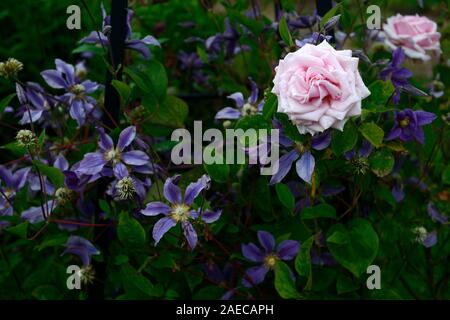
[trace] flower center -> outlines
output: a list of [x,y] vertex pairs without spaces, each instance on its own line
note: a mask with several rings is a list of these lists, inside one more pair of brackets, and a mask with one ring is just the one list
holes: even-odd
[[243,116],[252,115],[258,114],[257,113],[257,107],[254,106],[248,103],[247,103],[242,107],[242,111],[241,112]]
[[104,155],[105,160],[107,161],[111,161],[114,163],[115,163],[119,162],[121,157],[121,153],[119,149],[115,148],[111,148],[113,149],[108,150]]
[[171,209],[172,209],[170,216],[173,220],[177,222],[181,221],[185,221],[190,217],[189,206],[188,206],[184,204],[174,204]]
[[275,266],[279,259],[277,255],[273,253],[271,253],[265,257],[264,262],[265,266],[269,268],[273,268]]
[[77,96],[78,96],[82,95],[85,91],[85,87],[81,84],[77,84],[73,85],[70,89],[70,92],[76,95]]
[[405,118],[399,121],[400,126],[403,128],[407,127],[408,126],[410,122],[410,118],[409,117],[405,117]]
[[118,181],[116,185],[116,189],[120,199],[122,200],[131,199],[136,192],[136,189],[132,178],[130,177],[124,177],[124,178]]
[[58,188],[55,193],[55,197],[57,200],[58,204],[63,205],[71,200],[72,196],[72,191],[69,189],[65,187],[61,187],[63,188]]

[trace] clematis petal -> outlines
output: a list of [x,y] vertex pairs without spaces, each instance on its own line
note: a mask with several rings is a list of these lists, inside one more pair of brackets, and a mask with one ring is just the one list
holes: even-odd
[[147,164],[150,160],[147,154],[146,154],[142,151],[136,150],[132,150],[134,151],[130,151],[123,153],[121,157],[124,162],[129,165],[143,165]]
[[80,99],[76,99],[72,101],[69,112],[71,117],[75,120],[77,121],[78,127],[80,127],[84,124],[85,120],[85,116],[86,116],[84,108],[84,104]]
[[127,167],[122,163],[116,163],[113,168],[114,176],[119,180],[129,176],[129,173]]
[[311,142],[312,148],[314,148],[316,150],[323,150],[327,148],[330,144],[331,140],[331,130],[327,130],[322,133],[318,135],[314,135],[312,138],[312,144]]
[[191,223],[187,221],[184,221],[182,225],[183,231],[189,245],[192,251],[196,246],[198,238],[197,234],[193,227]]
[[264,259],[264,252],[253,243],[248,243],[250,244],[242,244],[241,248],[244,256],[245,257],[249,260],[255,262],[262,262]]
[[126,148],[126,147],[130,145],[135,138],[136,136],[136,127],[132,126],[130,126],[126,128],[120,133],[117,146],[121,152],[122,151]]
[[106,134],[103,128],[98,128],[99,135],[98,146],[99,146],[101,150],[106,151],[112,150],[114,146],[113,141],[110,136]]
[[299,177],[306,182],[310,184],[311,184],[311,180],[315,165],[315,160],[311,153],[309,151],[305,151],[301,158],[296,162],[296,170]]
[[261,230],[257,232],[257,236],[259,240],[260,243],[264,249],[267,254],[273,252],[273,251],[275,247],[275,241],[274,237],[270,233],[266,231]]
[[58,89],[67,88],[68,86],[62,75],[62,73],[56,70],[46,70],[41,72],[41,75],[49,86],[55,89]]
[[157,245],[166,232],[176,225],[176,223],[172,218],[168,217],[164,217],[157,221],[153,228],[152,234],[153,238],[155,241],[155,245]]
[[291,260],[296,257],[300,247],[300,243],[298,241],[290,240],[286,240],[282,242],[281,242],[277,249],[277,254],[280,259],[285,260]]
[[258,266],[250,268],[246,271],[246,274],[243,279],[242,282],[244,286],[249,288],[261,283],[264,281],[266,275],[269,270],[266,266],[262,265],[263,266]]
[[437,117],[434,113],[433,113],[420,110],[414,112],[417,118],[417,122],[420,126],[432,123]]
[[209,186],[211,180],[208,175],[203,175],[203,176],[196,181],[197,182],[190,183],[186,189],[184,201],[185,204],[190,205],[192,204],[195,199],[200,193],[202,191]]
[[161,214],[165,214],[165,215],[169,214],[171,210],[169,206],[162,202],[157,201],[149,203],[148,203],[145,209],[141,210],[141,214],[148,216],[155,216]]
[[106,161],[103,154],[98,152],[93,152],[95,153],[87,153],[84,157],[82,161],[81,160],[78,170],[77,168],[77,172],[88,175],[93,175],[98,173],[102,170],[106,163]]
[[220,218],[222,211],[223,210],[214,210],[216,211],[210,210],[204,210],[206,211],[202,213],[201,217],[204,222],[208,223],[212,223],[216,221]]
[[229,99],[232,99],[235,103],[235,105],[239,108],[243,107],[244,103],[244,98],[242,93],[241,92],[237,92],[232,94],[226,97]]
[[164,186],[164,195],[166,199],[170,202],[174,204],[177,203],[181,203],[181,192],[180,188],[176,185],[175,185],[173,181],[177,179],[178,179],[179,175],[166,179]]
[[55,61],[56,69],[63,74],[64,74],[65,78],[69,85],[76,83],[75,82],[75,71],[74,66],[67,63],[60,59],[55,59]]
[[293,162],[297,159],[299,155],[298,151],[294,149],[288,153],[282,156],[279,160],[279,168],[277,172],[273,175],[270,181],[270,186],[279,182],[287,175],[291,168]]
[[239,110],[229,107],[225,107],[217,112],[216,116],[215,114],[215,119],[218,120],[222,119],[235,120],[240,118],[241,117],[241,113]]

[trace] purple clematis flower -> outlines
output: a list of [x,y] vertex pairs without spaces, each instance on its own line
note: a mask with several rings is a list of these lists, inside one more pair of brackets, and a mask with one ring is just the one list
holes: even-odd
[[80,259],[84,266],[90,265],[91,255],[99,255],[100,251],[88,240],[82,237],[78,236],[70,236],[67,241],[65,245],[66,248],[62,254],[63,255],[67,253],[77,255]]
[[392,60],[387,67],[380,72],[380,77],[385,81],[389,79],[393,85],[395,89],[393,99],[394,104],[398,104],[400,100],[400,93],[402,88],[409,85],[409,80],[412,76],[412,73],[406,68],[401,66],[405,58],[405,54],[402,48],[398,47],[392,54]]
[[421,144],[425,143],[424,142],[424,133],[422,127],[423,126],[432,122],[436,119],[436,115],[432,113],[420,110],[418,111],[414,111],[411,109],[404,109],[395,113],[395,124],[391,131],[385,138],[386,142],[398,138],[404,142],[410,141],[414,139]]
[[222,119],[235,120],[240,118],[244,116],[257,114],[261,113],[264,105],[264,100],[257,104],[259,90],[255,82],[249,76],[249,80],[251,88],[251,93],[246,102],[244,100],[243,94],[240,92],[236,92],[226,97],[235,101],[236,108],[226,107],[218,111],[214,119]]
[[448,217],[444,215],[441,214],[437,209],[435,205],[431,202],[429,202],[427,206],[427,210],[428,214],[432,219],[434,221],[440,222],[442,224],[446,224],[448,221]]
[[221,300],[230,300],[239,288],[236,287],[238,278],[237,277],[237,271],[234,265],[228,262],[224,267],[222,271],[216,263],[209,263],[200,266],[208,279],[215,283],[219,286],[228,290],[221,296]]
[[84,125],[87,116],[90,115],[97,118],[100,116],[99,111],[94,108],[96,101],[93,97],[87,95],[99,89],[99,84],[88,80],[81,81],[75,76],[75,67],[59,59],[55,59],[56,70],[46,70],[40,73],[49,86],[56,89],[64,89],[68,92],[61,97],[70,107],[69,113],[72,118],[76,120],[79,126]]
[[180,62],[180,68],[183,70],[197,69],[202,67],[203,66],[203,62],[202,61],[196,52],[192,52],[189,54],[184,51],[180,51],[177,56],[177,57]]
[[133,168],[145,165],[150,161],[149,156],[142,151],[138,150],[125,151],[136,138],[136,129],[133,125],[126,128],[120,133],[117,146],[115,146],[110,136],[106,134],[102,128],[98,128],[100,135],[98,142],[99,150],[95,152],[86,154],[76,170],[79,173],[86,175],[95,175],[101,173],[106,166],[111,166],[116,177],[123,177],[123,172],[128,170],[124,164],[128,165]]
[[151,184],[150,179],[148,179],[144,182],[137,178],[138,177],[131,176],[125,166],[119,166],[115,171],[116,178],[110,185],[106,193],[111,196],[117,200],[126,200],[133,199],[136,194],[141,201],[145,199],[146,195],[146,186],[150,188]]
[[57,102],[50,95],[46,94],[43,88],[39,84],[32,82],[28,82],[23,86],[16,82],[16,93],[18,98],[21,105],[17,115],[21,117],[19,123],[23,125],[32,122],[45,121],[44,126],[52,123],[48,121],[50,118],[50,110],[55,106]]
[[[271,185],[278,183],[288,174],[294,162],[296,161],[296,171],[299,177],[310,185],[315,166],[315,160],[310,150],[305,150],[303,146],[297,145],[290,139],[283,135],[280,139],[280,143],[285,147],[293,147],[292,150],[280,157],[279,162],[279,169],[272,177],[270,181]],[[331,132],[328,130],[323,133],[315,136],[312,139],[312,148],[316,150],[323,150],[327,148],[331,141]]]
[[0,187],[1,191],[0,198],[0,216],[11,216],[13,213],[13,207],[10,205],[14,199],[17,192],[26,184],[28,175],[31,168],[27,167],[27,168],[18,169],[14,173],[3,166],[0,166]]
[[[170,206],[164,203],[159,201],[148,203],[145,209],[140,212],[147,216],[156,216],[160,214],[165,215],[154,225],[153,232],[153,236],[156,246],[164,234],[179,223],[181,224],[184,234],[191,249],[194,249],[197,243],[197,234],[190,221],[199,218],[199,212],[191,207],[192,203],[201,191],[209,187],[210,179],[207,175],[204,175],[195,182],[188,184],[183,200],[180,188],[174,183],[180,176],[178,175],[167,179],[164,185],[164,197],[170,202]],[[206,223],[212,223],[219,219],[222,210],[213,211],[208,209],[201,213],[201,219]]]
[[[134,14],[132,10],[128,9],[127,16],[127,26],[125,44],[125,48],[139,52],[145,59],[149,59],[151,57],[151,53],[147,45],[151,45],[161,47],[160,43],[152,36],[148,35],[142,39],[132,39],[131,20]],[[96,44],[100,44],[106,47],[110,46],[109,45],[109,41],[108,34],[111,28],[110,20],[110,16],[106,14],[103,4],[102,3],[101,7],[103,19],[102,28],[102,32],[93,31],[86,37],[80,40],[81,43]]]
[[287,261],[291,260],[295,258],[300,248],[300,242],[293,240],[283,240],[276,248],[274,237],[269,232],[263,231],[258,231],[257,234],[259,241],[263,249],[261,249],[253,243],[242,244],[242,253],[248,260],[262,264],[259,266],[249,268],[246,272],[246,276],[242,280],[243,285],[247,287],[251,287],[260,283],[263,282],[268,271],[274,268],[277,263],[280,259]]
[[320,43],[325,40],[328,42],[330,42],[333,37],[330,35],[326,35],[321,33],[315,32],[310,35],[306,37],[301,40],[296,39],[295,42],[296,46],[299,48],[303,47],[306,44],[316,44]]

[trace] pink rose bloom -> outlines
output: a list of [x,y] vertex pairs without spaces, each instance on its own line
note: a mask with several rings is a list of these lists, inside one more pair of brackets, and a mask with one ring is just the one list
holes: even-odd
[[408,57],[418,59],[425,61],[430,59],[430,56],[425,51],[433,51],[440,54],[440,34],[437,30],[437,26],[435,22],[425,17],[417,15],[414,16],[410,15],[404,16],[397,14],[398,15],[388,18],[387,21],[383,26],[385,34],[385,42],[390,48],[394,50],[398,47],[402,47]]
[[278,112],[286,113],[302,134],[307,132],[313,135],[332,127],[337,129],[342,130],[348,117],[361,115],[361,100],[371,94],[364,84],[358,71],[358,58],[352,57],[351,50],[336,50],[324,40],[320,45],[306,44],[295,52],[287,54],[285,58],[281,60],[275,70],[274,86],[272,92],[278,96]]

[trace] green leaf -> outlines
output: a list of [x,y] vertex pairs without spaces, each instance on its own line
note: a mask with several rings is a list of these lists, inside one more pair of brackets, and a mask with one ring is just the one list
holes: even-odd
[[281,123],[283,128],[284,134],[289,138],[295,141],[301,141],[302,137],[299,132],[297,128],[289,119],[286,113],[276,113],[275,116]]
[[280,21],[279,24],[279,33],[283,41],[286,45],[290,47],[294,45],[287,23],[286,18],[283,16]]
[[289,187],[282,183],[279,183],[275,185],[276,191],[278,198],[283,205],[290,210],[292,210],[295,206],[295,199]]
[[182,100],[176,97],[172,96],[167,96],[164,102],[160,105],[158,110],[151,115],[149,120],[144,123],[148,124],[155,124],[165,126],[171,128],[180,128],[184,127],[184,121],[188,114],[188,107],[186,103]]
[[32,160],[33,164],[38,168],[41,173],[42,174],[48,177],[54,186],[56,188],[60,188],[64,186],[64,176],[62,172],[57,168],[55,167],[49,166],[37,160]]
[[38,138],[38,144],[42,150],[46,137],[46,131],[44,128],[43,130],[40,134]]
[[264,25],[262,21],[256,19],[252,19],[242,14],[238,11],[229,9],[228,12],[227,10],[229,16],[233,21],[237,21],[238,22],[249,29],[254,35],[258,35],[263,31],[265,26]]
[[295,268],[298,274],[308,278],[307,282],[304,289],[309,291],[312,287],[312,273],[311,260],[311,256],[310,252],[314,241],[314,236],[312,236],[302,243],[300,250],[295,260]]
[[6,231],[19,237],[20,238],[25,239],[27,238],[28,222],[26,221],[15,226],[7,228]]
[[286,263],[282,261],[278,261],[275,267],[275,287],[280,296],[284,299],[300,299],[301,295],[297,291],[295,286],[295,282],[293,280],[291,276],[291,272],[289,268]]
[[352,278],[341,273],[338,277],[336,284],[336,289],[338,294],[342,294],[352,292],[358,289],[359,288],[358,284],[355,283]]
[[350,221],[347,228],[342,224],[333,225],[328,232],[327,243],[329,250],[338,263],[350,271],[356,276],[359,277],[375,259],[378,251],[379,241],[378,236],[371,224],[366,219],[357,218]]
[[130,96],[131,92],[131,88],[125,82],[117,80],[112,80],[112,84],[113,86],[117,91],[122,99],[123,103],[127,103],[128,99]]
[[6,107],[10,102],[16,95],[16,93],[12,93],[4,98],[0,101],[0,114],[3,113],[3,112]]
[[327,23],[329,19],[335,16],[339,12],[341,8],[341,4],[337,4],[336,6],[332,8],[324,15],[320,21],[320,27],[323,28],[326,23]]
[[447,165],[442,174],[442,183],[445,184],[450,185],[450,164],[448,165]]
[[378,150],[371,154],[369,158],[369,163],[372,171],[379,177],[383,177],[389,174],[392,170],[394,166],[395,161],[394,157],[390,151],[386,149],[380,149],[382,150]]
[[109,215],[111,214],[111,209],[108,203],[108,202],[103,199],[99,199],[99,205],[100,209]]
[[325,204],[320,204],[313,207],[308,207],[304,209],[303,210],[300,215],[301,219],[305,219],[326,218],[331,218],[336,219],[336,210],[331,205],[327,204],[323,203]]
[[386,107],[388,100],[392,95],[394,91],[394,88],[391,82],[389,81],[386,82],[381,80],[376,80],[369,85],[368,88],[371,93],[367,98],[363,100],[363,111],[371,113],[377,113],[389,111],[390,109]]
[[82,44],[76,48],[70,53],[75,54],[86,52],[91,52],[95,54],[102,55],[104,52],[104,50],[100,47],[93,44]]
[[23,147],[18,145],[17,142],[13,141],[15,142],[11,142],[1,147],[1,148],[9,150],[13,155],[17,157],[21,157],[25,155],[27,152],[26,148]]
[[278,103],[278,101],[277,96],[271,93],[269,93],[264,103],[263,110],[262,112],[263,116],[266,120],[270,120],[273,115],[277,109]]
[[365,123],[361,125],[359,129],[363,136],[373,145],[378,148],[382,145],[384,136],[384,131],[378,126],[374,123]]
[[334,130],[333,136],[332,138],[331,147],[335,155],[339,156],[348,151],[354,148],[356,144],[358,139],[358,135],[357,130],[355,126],[352,121],[347,121],[343,131]]
[[144,72],[145,77],[149,80],[149,84],[155,96],[157,97],[159,101],[163,101],[166,98],[167,94],[168,80],[165,68],[161,63],[153,59],[146,63],[146,68]]
[[229,174],[230,170],[229,166],[226,164],[206,164],[205,162],[204,166],[205,170],[211,178],[214,181],[220,183],[225,183],[228,179]]
[[151,93],[151,89],[147,84],[142,75],[139,74],[135,71],[134,70],[127,67],[124,68],[124,73],[130,77],[141,90],[145,93]]
[[126,293],[129,298],[139,298],[146,297],[141,294],[143,294],[149,297],[160,297],[163,295],[163,291],[161,287],[153,285],[148,278],[145,277],[128,264],[123,264],[120,271],[122,282],[125,288]]
[[120,214],[118,227],[117,231],[119,240],[126,246],[131,247],[141,247],[145,244],[146,238],[146,234],[143,228],[139,222],[135,219],[129,216],[129,213],[125,212],[121,212]]

